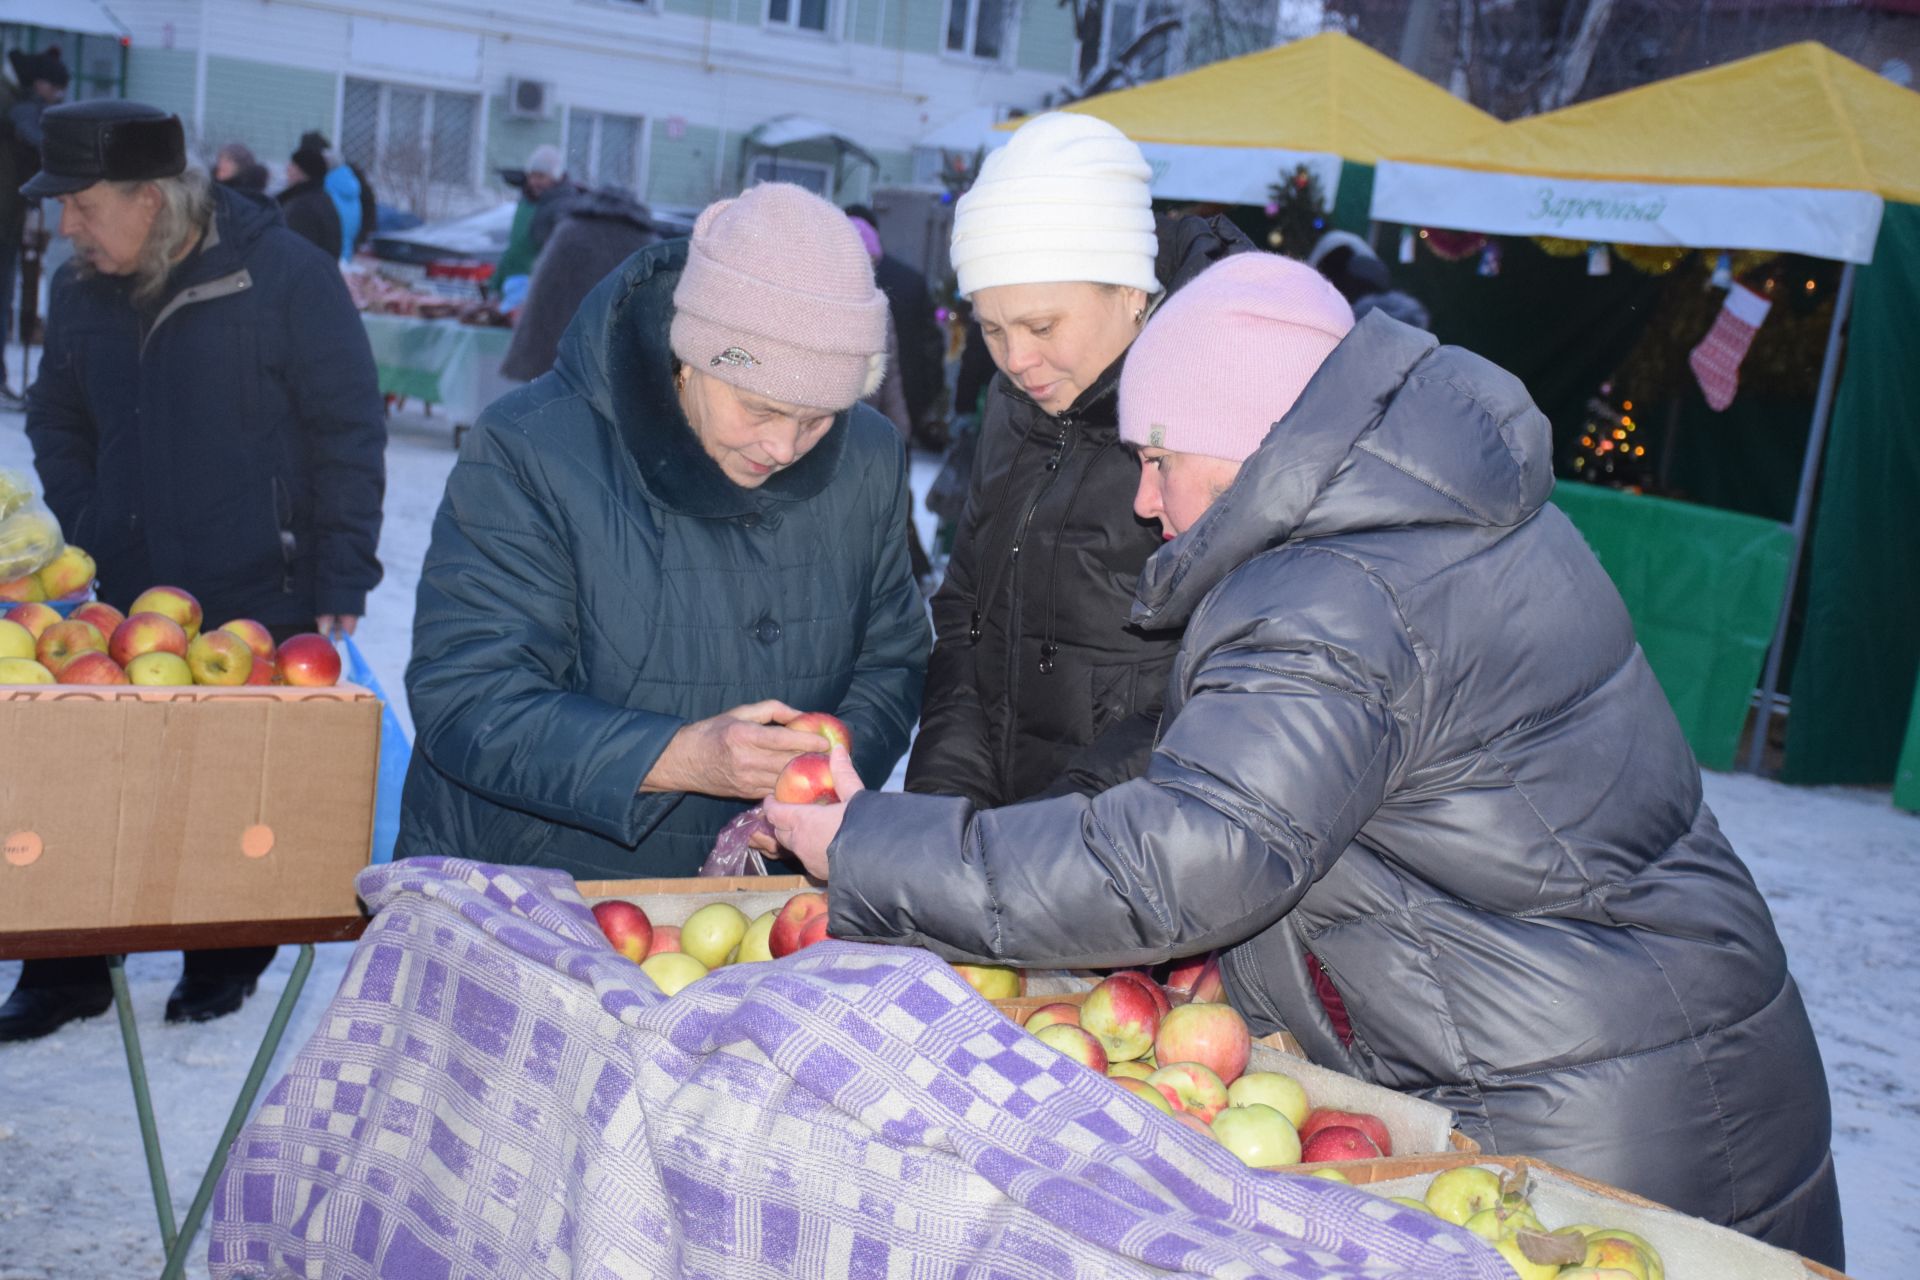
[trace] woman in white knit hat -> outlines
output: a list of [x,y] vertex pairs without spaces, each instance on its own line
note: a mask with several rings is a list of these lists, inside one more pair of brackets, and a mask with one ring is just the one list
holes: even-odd
[[1124,355],[1156,303],[1215,260],[1253,247],[1224,219],[1157,220],[1151,207],[1150,170],[1136,146],[1112,126],[1091,116],[1053,112],[1033,118],[985,161],[975,184],[957,206],[951,247],[960,294],[969,298],[999,372],[989,389],[969,496],[943,583],[933,603],[936,638],[922,720],[906,777],[909,791],[963,796],[982,806],[1006,805],[1044,792],[1093,791],[1144,764],[1178,634],[1148,633],[1127,624],[1135,579],[1160,541],[1159,529],[1129,511],[1139,471],[1117,435],[1117,388]]

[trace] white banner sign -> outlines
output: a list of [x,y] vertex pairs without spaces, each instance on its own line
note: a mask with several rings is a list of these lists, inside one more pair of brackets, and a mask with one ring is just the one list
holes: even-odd
[[1377,165],[1371,211],[1374,220],[1496,234],[1559,237],[1605,243],[1790,252],[1859,263],[1871,262],[1884,203],[1878,195],[1865,191],[1615,182],[1489,172],[1387,161]]
[[1149,142],[1138,144],[1153,172],[1152,195],[1159,199],[1211,201],[1264,206],[1270,198],[1270,187],[1291,176],[1298,165],[1305,164],[1319,178],[1329,212],[1336,198],[1343,160],[1335,155],[1266,148],[1209,147]]

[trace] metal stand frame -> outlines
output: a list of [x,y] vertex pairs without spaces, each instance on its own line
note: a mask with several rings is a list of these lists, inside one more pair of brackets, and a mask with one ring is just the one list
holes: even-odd
[[184,1221],[177,1225],[149,1091],[146,1069],[124,970],[124,955],[109,956],[109,972],[127,1059],[130,1079],[166,1260],[161,1280],[176,1280],[183,1275],[188,1253],[202,1223],[224,1169],[231,1146],[248,1115],[309,976],[315,954],[312,943],[302,943],[293,970]]
[[1812,506],[1834,399],[1842,348],[1856,273],[1855,263],[1845,263],[1835,302],[1834,317],[1830,327],[1792,521],[1793,547],[1787,570],[1784,590],[1766,663],[1744,768],[1746,772],[1759,773],[1775,705],[1785,643],[1812,514]]

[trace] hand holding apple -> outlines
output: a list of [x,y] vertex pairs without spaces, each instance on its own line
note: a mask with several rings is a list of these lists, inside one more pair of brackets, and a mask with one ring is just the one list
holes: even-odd
[[711,718],[687,724],[676,732],[641,784],[642,792],[679,792],[759,801],[771,793],[780,773],[794,757],[820,748],[820,734],[795,732],[786,725],[802,714],[776,699],[738,706]]
[[791,804],[769,798],[764,805],[765,814],[780,844],[795,854],[810,875],[824,882],[828,877],[828,850],[844,821],[846,806],[864,787],[845,747],[835,744],[829,758],[834,789],[841,802],[830,804]]

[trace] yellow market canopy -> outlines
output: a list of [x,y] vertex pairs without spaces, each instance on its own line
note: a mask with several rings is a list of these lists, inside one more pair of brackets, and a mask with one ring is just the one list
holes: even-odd
[[1501,234],[1547,235],[1612,243],[1786,251],[1863,263],[1871,260],[1884,200],[1920,201],[1920,97],[1810,41],[1497,127],[1454,147],[1429,151],[1400,148],[1377,167],[1372,210],[1375,219]]
[[1138,144],[1155,171],[1155,197],[1263,204],[1278,174],[1304,162],[1318,174],[1331,202],[1344,160],[1370,164],[1387,155],[1418,153],[1457,145],[1497,125],[1497,120],[1344,34],[1329,33],[1209,65],[1181,75],[1079,101],[1064,110],[1093,115],[1112,123]]

